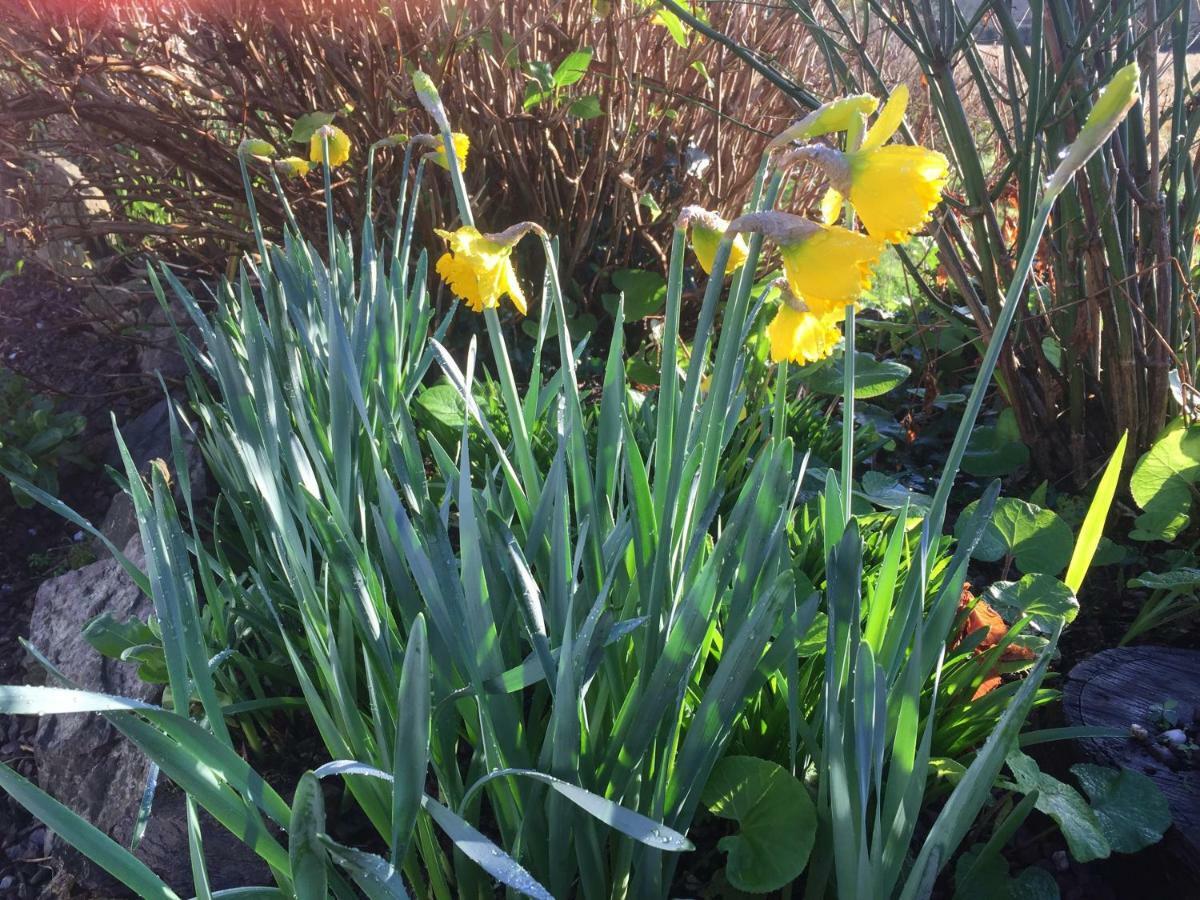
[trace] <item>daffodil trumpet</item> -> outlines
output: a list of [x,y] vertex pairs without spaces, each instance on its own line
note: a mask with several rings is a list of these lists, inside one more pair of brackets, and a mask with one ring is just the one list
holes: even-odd
[[532,232],[544,237],[545,231],[536,223],[522,222],[497,233],[483,234],[472,226],[463,226],[453,232],[437,229],[435,233],[447,240],[449,248],[437,261],[435,269],[456,296],[461,299],[475,312],[498,308],[502,297],[507,296],[521,315],[527,314],[527,302],[511,260],[512,248],[527,234]]
[[822,105],[791,125],[768,143],[768,150],[774,150],[795,141],[807,140],[829,133],[847,131],[852,127],[858,116],[865,116],[875,112],[878,106],[878,99],[868,93],[843,97]]
[[815,314],[841,313],[846,306],[855,303],[864,290],[868,289],[883,245],[872,237],[837,226],[820,224],[792,214],[776,211],[745,214],[729,224],[729,233],[756,232],[778,245],[786,279],[793,294],[802,299]]
[[775,282],[780,294],[780,305],[774,317],[767,327],[767,334],[772,360],[778,363],[795,362],[802,365],[819,361],[828,357],[841,340],[842,335],[837,326],[840,319],[840,312],[819,313],[810,308],[804,300],[793,293],[785,278]]
[[309,153],[310,161],[316,163],[325,163],[331,168],[335,168],[346,163],[349,159],[351,148],[351,142],[349,136],[339,127],[327,124],[315,130],[310,140]]

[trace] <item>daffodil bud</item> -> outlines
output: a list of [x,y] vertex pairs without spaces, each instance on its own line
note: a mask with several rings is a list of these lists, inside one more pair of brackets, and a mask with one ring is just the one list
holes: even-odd
[[1065,151],[1058,166],[1046,186],[1045,195],[1048,200],[1060,193],[1073,176],[1109,138],[1131,108],[1139,100],[1139,69],[1137,63],[1131,63],[1117,72],[1106,86],[1088,116],[1076,139]]
[[773,149],[794,141],[805,140],[825,134],[848,130],[858,115],[868,115],[874,112],[878,105],[878,99],[868,94],[846,96],[822,105],[778,135],[768,145],[768,149]]
[[450,130],[449,121],[436,86],[430,77],[422,71],[416,69],[412,76],[412,82],[419,101],[442,130]]
[[276,171],[281,175],[288,178],[294,178],[306,176],[311,171],[311,166],[309,162],[299,157],[292,156],[276,160],[274,164]]
[[275,156],[277,151],[269,142],[260,139],[246,138],[239,143],[238,152],[239,156],[245,157],[252,156],[267,158],[271,158]]

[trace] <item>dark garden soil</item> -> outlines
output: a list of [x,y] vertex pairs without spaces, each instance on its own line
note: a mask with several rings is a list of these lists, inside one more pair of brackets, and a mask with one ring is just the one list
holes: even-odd
[[[0,284],[0,365],[26,378],[31,390],[54,398],[62,409],[81,413],[88,425],[80,440],[82,456],[94,462],[88,467],[74,467],[60,472],[60,497],[92,522],[101,520],[116,488],[101,464],[113,447],[110,410],[123,422],[157,398],[158,386],[137,370],[137,345],[125,336],[95,327],[77,291],[46,276],[27,274]],[[14,502],[7,485],[0,485],[0,683],[23,683],[36,676],[18,640],[28,634],[36,587],[46,578],[91,561],[89,543],[78,528],[41,506],[23,510]],[[45,863],[45,829],[29,818],[23,810],[0,791],[0,897],[34,897],[53,872]],[[26,717],[0,717],[0,759],[26,777],[34,778],[31,742],[37,720]]]

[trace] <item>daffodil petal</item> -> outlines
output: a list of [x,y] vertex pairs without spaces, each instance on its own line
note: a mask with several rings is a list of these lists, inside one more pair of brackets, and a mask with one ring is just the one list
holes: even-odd
[[820,361],[831,353],[842,337],[834,317],[817,315],[811,312],[800,312],[783,303],[766,329],[772,359],[776,362],[790,361],[802,364]]
[[456,296],[464,300],[473,311],[478,312],[499,306],[501,297],[508,294],[517,310],[525,315],[527,304],[510,257],[512,245],[496,242],[469,225],[452,232],[436,229],[436,233],[447,241],[450,249],[438,259],[435,269]]
[[897,132],[903,120],[909,100],[909,91],[906,85],[902,83],[894,87],[890,96],[876,120],[867,131],[859,148],[860,151],[867,151],[881,147]]
[[804,300],[814,312],[835,312],[854,302],[870,285],[874,267],[882,250],[880,242],[868,236],[836,226],[822,226],[816,233],[794,244],[781,247],[781,253],[786,277],[793,293]]
[[841,193],[831,187],[825,192],[820,203],[820,210],[822,221],[826,224],[835,224],[840,217],[844,203],[844,199]]

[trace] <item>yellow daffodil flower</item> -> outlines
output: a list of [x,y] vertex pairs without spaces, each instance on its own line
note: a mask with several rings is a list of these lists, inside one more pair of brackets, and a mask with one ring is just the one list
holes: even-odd
[[291,178],[302,177],[308,175],[311,169],[311,164],[307,161],[299,157],[292,156],[280,159],[275,162],[276,170],[283,176]]
[[[688,206],[682,210],[677,221],[677,227],[690,228],[692,248],[703,271],[707,274],[711,275],[717,247],[730,223],[716,214],[699,206]],[[726,268],[726,275],[731,274],[741,268],[747,260],[749,251],[747,242],[741,234],[737,234],[734,238]]]
[[837,326],[838,318],[836,314],[820,315],[808,310],[798,309],[791,297],[782,301],[775,316],[767,328],[771,358],[776,362],[790,361],[801,364],[816,362],[830,355],[843,336]]
[[480,312],[489,308],[497,308],[501,297],[507,295],[522,316],[527,312],[526,300],[517,278],[511,259],[512,248],[528,228],[518,226],[499,234],[482,234],[474,227],[464,226],[452,232],[438,229],[436,233],[448,241],[450,249],[438,259],[435,269],[454,294],[466,302],[473,311]]
[[[455,132],[452,135],[455,156],[461,172],[465,170],[467,158],[470,147],[470,140],[466,134]],[[449,171],[450,165],[442,137],[438,135],[435,140],[434,152],[431,158],[434,163]]]
[[323,145],[322,140],[323,134],[328,143],[329,153],[328,165],[333,169],[347,162],[350,156],[351,144],[349,137],[345,132],[336,126],[330,125],[325,125],[315,131],[310,139],[309,158],[313,163],[320,163],[324,161]]
[[[803,147],[790,153],[788,162],[810,160],[823,168],[835,192],[848,198],[870,235],[893,244],[901,242],[924,224],[940,201],[949,170],[948,160],[940,152],[919,146],[883,144],[894,135],[902,122],[908,99],[907,87],[900,85],[895,90],[876,121],[867,132],[859,149],[846,153],[824,146]],[[829,211],[837,208],[836,198],[831,196],[822,206]]]
[[739,232],[749,231],[762,233],[778,244],[788,285],[793,295],[803,298],[809,310],[819,316],[841,314],[845,306],[853,303],[870,285],[874,267],[882,250],[882,243],[871,237],[837,226],[818,224],[797,216],[780,212],[762,212],[744,215],[730,224],[730,229]]

